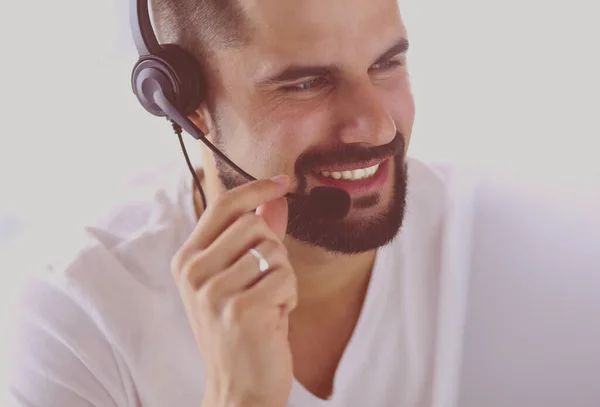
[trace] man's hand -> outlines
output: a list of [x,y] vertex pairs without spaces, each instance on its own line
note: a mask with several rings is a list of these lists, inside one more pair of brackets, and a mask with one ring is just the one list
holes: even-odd
[[[270,180],[258,180],[223,193],[203,214],[191,235],[173,258],[171,270],[178,285],[185,309],[206,367],[207,378],[204,407],[238,406],[283,407],[288,400],[293,378],[292,357],[288,339],[288,315],[295,308],[297,299],[295,275],[282,242],[287,225],[287,200],[284,196],[290,180],[285,176]],[[266,258],[270,266],[268,271],[260,273],[257,259],[249,251],[252,247]]]

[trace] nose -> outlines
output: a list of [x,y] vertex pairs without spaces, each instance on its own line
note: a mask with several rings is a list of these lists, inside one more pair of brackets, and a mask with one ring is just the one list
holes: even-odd
[[396,132],[396,126],[389,112],[386,108],[380,96],[370,80],[366,79],[347,84],[339,91],[336,106],[337,126],[336,133],[343,143],[362,143],[372,145],[383,145],[389,143],[394,139]]

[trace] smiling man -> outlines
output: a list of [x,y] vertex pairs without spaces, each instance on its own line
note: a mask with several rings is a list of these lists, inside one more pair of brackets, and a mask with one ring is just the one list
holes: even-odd
[[[537,269],[550,280],[567,270],[571,277],[598,264],[591,244],[557,241],[574,230],[541,206],[516,204],[507,193],[493,194],[464,174],[407,157],[415,114],[407,67],[408,37],[397,0],[153,0],[153,15],[161,43],[177,43],[198,59],[206,86],[205,98],[189,117],[224,154],[259,181],[248,182],[203,145],[203,166],[195,169],[208,201],[206,209],[189,172],[162,172],[114,208],[107,219],[86,227],[80,242],[53,262],[46,276],[31,283],[23,293],[10,384],[14,400],[23,407],[278,407],[453,406],[460,388],[471,388],[459,379],[467,276],[501,282],[506,278],[522,289],[530,285],[521,281]],[[513,372],[523,366],[545,366],[557,353],[540,355],[538,346],[509,353],[513,332],[525,332],[544,318],[516,319],[522,310],[539,309],[492,291],[496,303],[471,305],[487,324],[486,309],[504,329],[471,349],[495,347],[498,351],[464,359],[479,392],[462,392],[462,406],[550,406],[549,402],[534,403],[520,383],[534,379],[547,393],[561,388],[540,374],[519,379]],[[290,192],[305,194],[322,185],[342,189],[350,196],[351,208],[344,218],[323,218],[309,205],[283,196]],[[577,404],[564,393],[535,400],[571,400],[563,405],[582,406],[596,396],[592,388],[578,387]],[[571,259],[567,268],[540,253],[560,252]],[[570,327],[592,343],[597,332]],[[585,304],[590,294],[581,289],[574,304]],[[570,360],[591,367],[590,356]],[[579,316],[589,315],[590,307],[578,306]],[[543,340],[560,337],[542,329]],[[560,326],[560,312],[554,313],[553,326]],[[544,241],[543,251],[530,242]],[[472,361],[485,361],[485,365],[473,368]],[[549,218],[556,229],[547,234]],[[505,314],[493,313],[499,309],[513,310]],[[577,349],[588,349],[582,340]]]
[[[233,35],[243,46],[224,46],[205,44],[196,54],[206,68],[208,88],[213,90],[206,105],[198,111],[195,122],[232,160],[258,179],[284,173],[292,178],[294,190],[303,193],[318,185],[334,186],[348,191],[352,199],[352,213],[342,221],[317,219],[292,200],[290,208],[288,235],[299,241],[315,244],[321,248],[348,254],[357,254],[368,263],[375,252],[363,253],[388,243],[397,233],[402,221],[407,182],[405,155],[410,139],[415,110],[406,67],[407,37],[397,3],[392,0],[376,4],[362,1],[303,2],[301,8],[297,3],[273,1],[233,3],[231,13],[238,16]],[[205,166],[206,178],[213,186],[213,194],[223,186],[229,190],[247,182],[221,160],[216,160],[216,174],[213,165]],[[183,40],[175,18],[160,25],[164,42],[184,43],[192,51],[199,49],[197,40]],[[169,2],[158,3],[163,5],[162,15],[170,15]],[[186,14],[179,20],[186,21]]]

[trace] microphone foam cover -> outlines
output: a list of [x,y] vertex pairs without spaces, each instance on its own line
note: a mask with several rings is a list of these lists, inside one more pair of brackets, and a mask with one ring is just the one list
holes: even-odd
[[318,186],[312,189],[308,197],[309,201],[309,205],[312,212],[321,217],[328,218],[335,218],[337,219],[345,217],[348,213],[351,207],[351,199],[349,194],[345,191],[339,188]]

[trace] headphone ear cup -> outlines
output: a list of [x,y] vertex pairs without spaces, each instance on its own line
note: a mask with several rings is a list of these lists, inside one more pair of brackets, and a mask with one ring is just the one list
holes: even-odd
[[197,61],[192,55],[176,44],[166,44],[161,46],[160,57],[167,62],[171,70],[175,75],[178,88],[177,97],[177,107],[186,115],[193,113],[200,105],[205,98],[206,87],[203,80],[203,76],[201,68]]
[[159,88],[181,113],[186,116],[192,113],[198,108],[205,96],[205,87],[202,80],[202,73],[199,65],[195,59],[181,47],[173,44],[165,44],[157,54],[142,56],[136,64],[133,70],[131,79],[133,91],[144,108],[152,114],[159,116],[167,116],[153,101],[153,94]]

